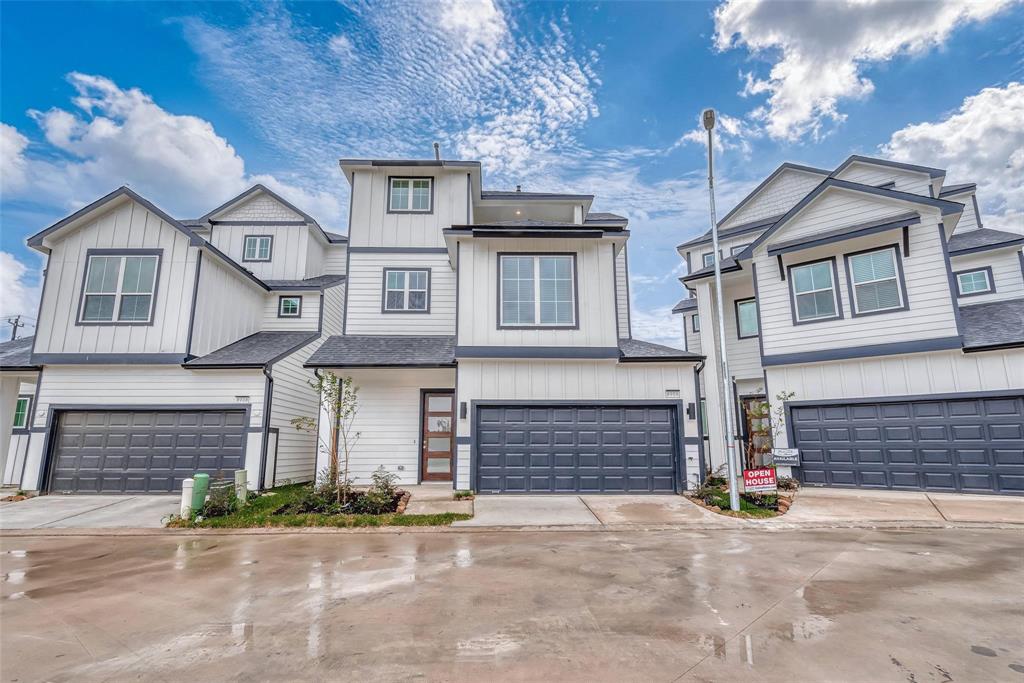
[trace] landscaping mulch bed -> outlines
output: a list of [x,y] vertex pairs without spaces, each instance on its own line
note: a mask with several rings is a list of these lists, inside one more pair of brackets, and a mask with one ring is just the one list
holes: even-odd
[[767,518],[779,516],[786,513],[791,505],[795,496],[796,490],[781,491],[777,494],[740,494],[740,511],[734,511],[730,510],[729,493],[724,484],[703,486],[688,496],[693,502],[710,511],[727,516],[745,518]]

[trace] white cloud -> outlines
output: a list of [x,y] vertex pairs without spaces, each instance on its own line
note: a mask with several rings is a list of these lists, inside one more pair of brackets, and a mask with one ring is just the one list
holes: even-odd
[[492,0],[443,0],[440,4],[441,12],[440,25],[468,48],[478,47],[490,51],[500,50],[508,30],[504,14]]
[[[0,303],[0,315],[4,316],[0,321],[0,339],[9,339],[10,329],[6,322],[8,316],[22,315],[21,322],[26,324],[21,328],[18,337],[33,335],[40,292],[39,284],[29,284],[26,276],[33,270],[8,252],[0,252]],[[37,282],[42,280],[38,277]]]
[[945,168],[948,173],[948,182],[976,182],[978,186],[977,197],[982,206],[986,227],[1000,227],[1024,233],[1024,113],[1024,83],[1013,82],[1003,87],[985,88],[975,95],[965,98],[959,108],[937,121],[913,124],[893,133],[889,141],[879,148],[883,155],[896,160]]
[[150,96],[137,88],[123,89],[106,77],[71,72],[68,78],[76,93],[71,111],[58,108],[31,112],[50,148],[47,155],[33,155],[25,135],[5,123],[0,131],[3,148],[4,199],[28,198],[37,203],[49,202],[63,210],[74,209],[126,184],[179,217],[198,216],[258,181],[265,181],[328,226],[339,223],[342,212],[340,198],[323,189],[312,190],[300,188],[268,175],[249,176],[242,159],[224,137],[220,137],[209,122],[198,117],[171,113],[156,104]]
[[328,44],[328,48],[338,57],[345,60],[352,59],[356,54],[354,45],[350,39],[345,34],[336,34],[329,39]]
[[773,63],[766,79],[746,73],[742,95],[767,97],[765,104],[754,109],[750,118],[762,122],[770,136],[793,141],[808,134],[816,138],[826,133],[825,124],[846,119],[839,106],[843,100],[867,98],[874,90],[874,84],[863,72],[871,63],[884,62],[902,55],[916,55],[943,44],[955,29],[967,23],[985,21],[1016,0],[948,0],[941,2],[911,2],[903,0],[810,0],[803,2],[770,2],[766,0],[727,0],[715,10],[715,45],[720,51],[741,47]]
[[[762,136],[760,129],[746,121],[718,112],[716,116],[716,122],[713,139],[716,154],[726,152],[737,151],[745,158],[749,158],[752,152],[752,141]],[[697,115],[697,125],[681,137],[672,148],[688,143],[696,144],[707,148],[707,132],[703,126],[700,115]]]
[[633,336],[638,339],[659,343],[682,349],[684,344],[682,316],[671,313],[672,305],[645,310],[634,308],[631,317],[631,324]]

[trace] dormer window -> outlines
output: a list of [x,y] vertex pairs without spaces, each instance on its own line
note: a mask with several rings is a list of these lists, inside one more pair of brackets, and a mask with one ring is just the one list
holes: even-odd
[[388,212],[393,213],[432,213],[432,202],[433,197],[432,186],[433,178],[403,178],[391,177],[389,183]]
[[157,277],[162,250],[135,249],[131,250],[88,250],[86,272],[84,277],[78,324],[151,324]]
[[243,261],[266,262],[272,260],[272,253],[273,237],[269,235],[247,235],[244,240]]

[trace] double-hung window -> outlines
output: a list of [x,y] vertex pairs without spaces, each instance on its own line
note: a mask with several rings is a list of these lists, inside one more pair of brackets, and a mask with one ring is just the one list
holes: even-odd
[[384,297],[383,308],[384,312],[429,312],[429,270],[424,269],[414,270],[384,269]]
[[18,397],[15,408],[13,426],[14,429],[26,429],[28,426],[29,412],[31,402],[31,398],[27,396]]
[[389,212],[397,212],[431,213],[432,209],[432,178],[389,178]]
[[759,330],[757,308],[757,304],[755,299],[736,300],[735,305],[737,325],[737,332],[738,338],[742,339],[754,337],[758,336]]
[[281,296],[279,299],[279,304],[278,317],[301,317],[302,296]]
[[270,261],[272,257],[272,251],[273,237],[268,235],[246,235],[244,241],[243,261]]
[[846,256],[851,289],[853,310],[856,315],[882,312],[904,308],[904,295],[900,281],[896,246]]
[[151,322],[160,252],[154,249],[151,253],[118,253],[114,252],[92,253],[88,254],[79,322],[87,324],[119,323],[128,324],[147,324]]
[[499,277],[500,296],[499,327],[523,327],[536,326],[569,328],[576,326],[575,277],[575,260],[573,255],[503,255],[499,257],[500,270]]
[[790,267],[790,284],[796,322],[807,322],[831,319],[840,317],[836,288],[833,273],[833,259],[819,261]]
[[965,296],[989,293],[994,291],[991,274],[991,269],[987,266],[986,268],[956,273],[958,292],[960,296]]

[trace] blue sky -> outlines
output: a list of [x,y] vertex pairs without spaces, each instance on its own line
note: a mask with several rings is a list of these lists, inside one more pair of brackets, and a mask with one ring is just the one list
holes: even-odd
[[486,187],[592,192],[596,209],[623,213],[631,219],[631,272],[636,336],[678,343],[678,326],[667,311],[683,293],[675,278],[682,272],[674,245],[706,229],[705,151],[697,130],[700,109],[715,106],[723,117],[717,153],[720,207],[725,211],[784,160],[832,168],[851,153],[880,155],[949,169],[949,182],[976,181],[988,226],[1024,230],[1024,4],[1007,0],[976,2],[856,2],[516,3],[478,0],[406,3],[4,3],[0,33],[0,145],[0,314],[34,314],[42,258],[24,246],[25,237],[124,183],[178,217],[198,216],[254,182],[266,182],[333,229],[345,230],[348,190],[336,166],[339,157],[430,157],[432,141],[439,140],[445,157],[480,159]]

